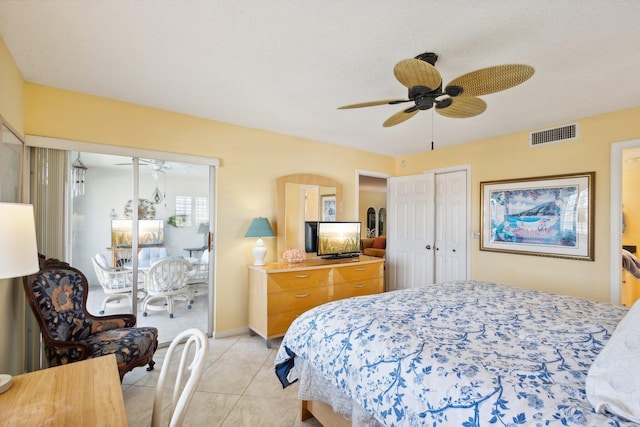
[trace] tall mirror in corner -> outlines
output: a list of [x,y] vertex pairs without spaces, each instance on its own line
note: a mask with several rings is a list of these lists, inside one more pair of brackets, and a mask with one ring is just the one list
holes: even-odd
[[0,115],[0,126],[2,130],[2,141],[0,147],[0,202],[10,202],[17,203],[21,201],[21,192],[23,156],[24,144],[17,134],[8,124],[4,122]]
[[305,249],[305,221],[340,221],[342,217],[342,184],[330,178],[318,175],[308,174],[293,174],[277,178],[277,243],[278,259],[282,259],[282,252],[288,248]]

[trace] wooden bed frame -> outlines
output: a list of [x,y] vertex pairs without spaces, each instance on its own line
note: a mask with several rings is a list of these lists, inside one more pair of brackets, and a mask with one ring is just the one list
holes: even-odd
[[308,401],[304,400],[301,403],[301,420],[304,421],[314,416],[324,427],[349,427],[352,425],[351,421],[345,418],[344,416],[333,411],[332,407],[327,403],[317,400]]

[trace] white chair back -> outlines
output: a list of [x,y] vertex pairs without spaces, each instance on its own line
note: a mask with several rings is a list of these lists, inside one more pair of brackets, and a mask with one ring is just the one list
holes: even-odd
[[206,357],[209,349],[209,341],[205,333],[196,328],[191,328],[180,333],[171,343],[164,359],[159,379],[156,387],[152,418],[152,427],[159,427],[161,422],[161,416],[163,408],[163,394],[172,365],[172,359],[178,345],[186,339],[181,355],[172,396],[172,400],[169,410],[169,427],[176,427],[182,426],[188,407],[198,385],[205,368]]
[[146,288],[150,295],[169,295],[174,294],[186,288],[189,277],[189,272],[192,266],[188,260],[180,258],[167,258],[159,261],[152,265],[146,275]]
[[102,254],[96,254],[92,259],[93,267],[99,282],[106,293],[123,292],[131,291],[132,287],[132,275],[130,271],[115,270],[107,266],[106,260]]
[[132,271],[119,270],[110,268],[106,259],[102,254],[98,253],[91,258],[95,273],[101,286],[106,295],[103,301],[99,314],[104,314],[106,308],[110,302],[117,302],[118,304],[125,299],[130,307],[133,303],[132,291],[133,287]]

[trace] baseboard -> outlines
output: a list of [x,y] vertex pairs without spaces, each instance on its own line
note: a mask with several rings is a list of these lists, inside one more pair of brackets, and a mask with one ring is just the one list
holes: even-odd
[[249,330],[248,326],[244,327],[220,332],[214,332],[212,336],[214,339],[221,338],[225,338],[234,336],[241,335],[249,334]]

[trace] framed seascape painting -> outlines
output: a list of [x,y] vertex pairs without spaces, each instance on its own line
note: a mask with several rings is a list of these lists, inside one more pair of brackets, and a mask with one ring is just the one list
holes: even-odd
[[481,182],[481,225],[480,250],[594,261],[594,188],[595,172],[583,173],[487,182]]

